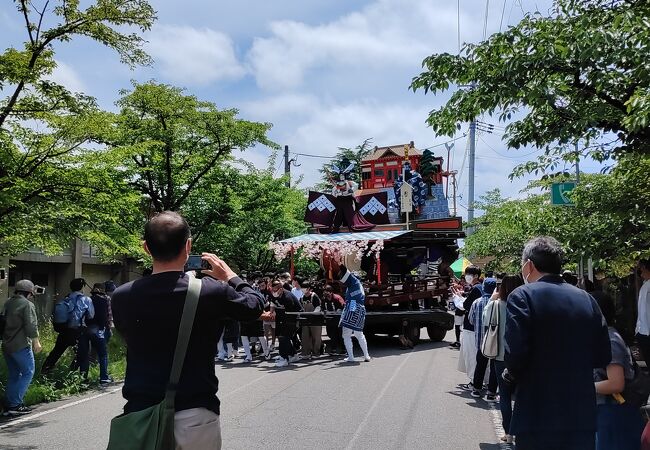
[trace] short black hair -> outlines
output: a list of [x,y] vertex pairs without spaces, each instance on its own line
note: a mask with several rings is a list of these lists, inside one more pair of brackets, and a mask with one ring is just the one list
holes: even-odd
[[542,236],[530,240],[526,244],[522,253],[522,264],[529,260],[532,261],[536,269],[541,273],[556,274],[560,274],[562,269],[562,262],[564,255],[561,245],[554,237]]
[[178,213],[171,211],[163,211],[155,216],[146,223],[144,231],[144,239],[150,253],[154,260],[165,262],[173,261],[180,255],[191,235],[189,226],[184,218]]
[[601,310],[603,316],[605,320],[609,326],[615,326],[616,316],[616,309],[614,301],[612,297],[608,294],[602,291],[596,291],[591,293],[592,297],[596,300]]
[[578,279],[577,275],[570,271],[567,270],[562,273],[562,277],[564,281],[576,287],[578,283]]
[[640,259],[639,261],[639,265],[643,267],[646,270],[650,270],[650,259]]
[[466,267],[464,273],[467,275],[474,275],[478,277],[480,277],[481,273],[481,269],[478,267],[474,265],[469,265],[471,266]]
[[86,283],[84,279],[82,278],[74,278],[69,284],[69,286],[72,291],[81,291]]

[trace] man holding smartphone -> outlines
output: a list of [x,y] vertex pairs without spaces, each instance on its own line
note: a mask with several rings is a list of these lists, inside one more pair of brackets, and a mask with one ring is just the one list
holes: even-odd
[[6,320],[2,343],[2,348],[8,370],[8,377],[5,395],[3,416],[21,415],[29,413],[31,409],[23,404],[24,396],[32,380],[35,369],[34,353],[39,353],[42,349],[39,339],[37,316],[33,300],[37,292],[43,292],[41,288],[36,286],[29,280],[19,280],[15,286],[15,293],[6,303],[4,308]]
[[[127,346],[127,360],[126,375],[122,393],[126,400],[125,413],[140,411],[160,403],[163,399],[169,378],[190,276],[194,275],[184,271],[192,246],[189,225],[177,212],[166,211],[154,216],[145,226],[143,247],[153,257],[153,270],[151,275],[117,287],[112,298],[113,317],[116,328],[124,338]],[[203,270],[202,285],[189,343],[175,398],[174,432],[177,450],[192,449],[221,449],[220,402],[217,397],[218,381],[215,374],[214,359],[221,330],[220,324],[225,317],[240,321],[256,320],[263,311],[263,296],[238,277],[223,260],[210,253],[202,253],[202,259],[210,264],[211,269]]]

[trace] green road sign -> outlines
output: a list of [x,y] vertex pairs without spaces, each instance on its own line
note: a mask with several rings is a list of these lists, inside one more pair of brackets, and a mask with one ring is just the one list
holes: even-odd
[[553,183],[551,189],[551,201],[552,205],[574,206],[574,202],[570,198],[569,193],[574,190],[576,186],[576,182],[565,182],[561,183]]

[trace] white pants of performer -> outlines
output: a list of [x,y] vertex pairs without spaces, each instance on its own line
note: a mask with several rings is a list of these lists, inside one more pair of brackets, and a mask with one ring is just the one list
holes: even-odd
[[356,337],[357,340],[365,358],[368,359],[370,358],[368,351],[367,342],[365,337],[362,331],[356,331],[342,326],[342,335],[345,347],[348,355],[348,359],[353,360],[354,358],[352,336]]
[[232,343],[226,343],[227,351],[224,350],[223,333],[218,343],[218,357],[220,360],[224,360],[230,358],[231,356],[234,357],[235,355],[234,347]]
[[[250,340],[248,336],[241,336],[242,343],[245,353],[246,359],[252,359]],[[269,356],[268,342],[264,336],[257,337],[260,343],[265,357]]]

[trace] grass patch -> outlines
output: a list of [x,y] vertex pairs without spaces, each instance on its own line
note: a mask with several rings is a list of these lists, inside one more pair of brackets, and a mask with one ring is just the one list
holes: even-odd
[[[58,400],[66,396],[77,394],[99,386],[99,368],[97,364],[91,364],[88,379],[84,379],[78,371],[70,371],[69,367],[74,357],[73,348],[69,348],[59,360],[56,367],[46,376],[41,374],[41,368],[45,359],[54,346],[57,335],[50,323],[47,322],[39,327],[40,339],[44,351],[35,356],[36,372],[24,399],[25,405],[30,405]],[[126,367],[126,347],[120,336],[116,332],[110,339],[108,348],[109,364],[109,373],[116,381],[124,379]],[[6,363],[4,357],[0,359],[0,394],[3,398],[8,375]]]

